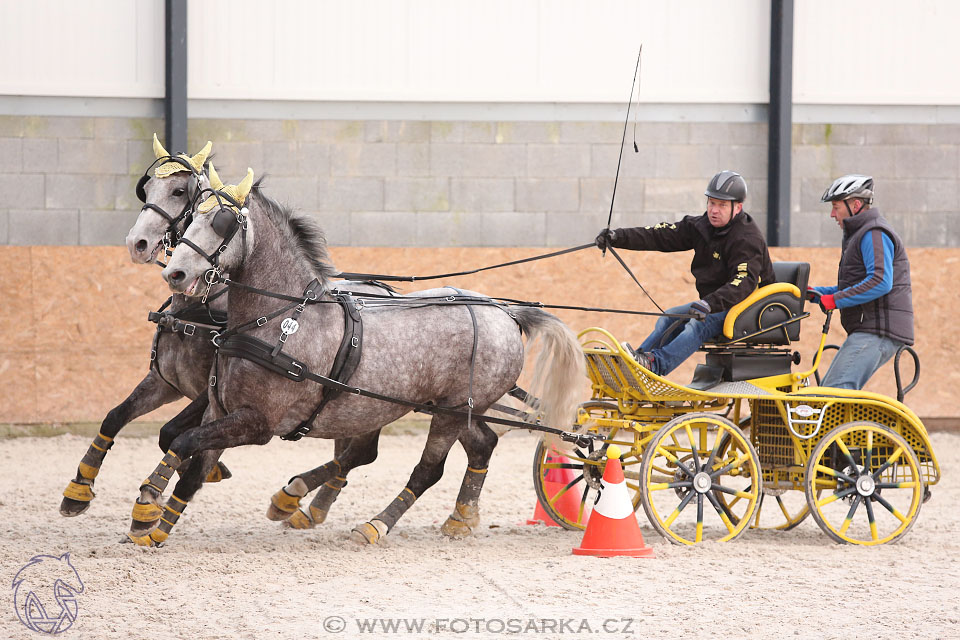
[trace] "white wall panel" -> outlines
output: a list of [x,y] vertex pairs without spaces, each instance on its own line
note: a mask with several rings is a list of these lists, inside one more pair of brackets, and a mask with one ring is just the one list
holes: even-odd
[[955,0],[912,0],[905,2],[890,0],[798,0],[795,4],[795,47],[794,103],[825,104],[960,105],[960,50],[957,41],[960,24],[960,3]]
[[103,97],[162,97],[164,93],[164,17],[163,0],[85,0],[81,2],[69,2],[65,0],[0,0],[0,95],[49,95]]
[[627,98],[638,46],[644,44],[643,102],[764,102],[767,96],[769,8],[763,0],[734,0],[686,2],[611,0],[370,0],[346,3],[334,0],[277,2],[258,0],[211,0],[189,3],[190,98],[416,101],[538,102],[623,102]]

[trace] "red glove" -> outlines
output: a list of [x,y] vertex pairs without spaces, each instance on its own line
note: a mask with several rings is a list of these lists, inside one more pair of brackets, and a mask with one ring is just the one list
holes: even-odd
[[837,308],[834,298],[834,294],[825,294],[820,297],[820,306],[825,310],[832,310]]

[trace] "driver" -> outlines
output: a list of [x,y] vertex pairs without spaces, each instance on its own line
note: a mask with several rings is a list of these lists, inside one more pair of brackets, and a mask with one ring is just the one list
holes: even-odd
[[596,245],[604,251],[607,247],[666,252],[694,250],[691,269],[699,296],[698,300],[668,309],[666,314],[687,314],[694,317],[680,321],[679,331],[670,331],[675,319],[665,316],[659,318],[653,331],[636,351],[626,344],[640,365],[660,376],[670,373],[707,341],[720,335],[727,311],[748,296],[759,286],[774,283],[775,277],[767,246],[760,229],[743,207],[748,187],[739,173],[726,170],[716,174],[710,181],[705,192],[707,207],[703,215],[690,215],[675,223],[662,222],[654,226],[602,230],[596,239]]

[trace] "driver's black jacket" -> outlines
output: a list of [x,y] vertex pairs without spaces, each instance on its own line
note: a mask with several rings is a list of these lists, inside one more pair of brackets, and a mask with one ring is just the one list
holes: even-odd
[[649,250],[667,252],[694,250],[691,268],[700,298],[708,303],[712,313],[728,310],[751,294],[757,287],[774,283],[775,277],[767,246],[761,232],[748,213],[741,211],[725,227],[717,228],[712,226],[706,213],[699,216],[690,215],[675,223],[663,222],[653,226],[616,229],[612,246],[632,250]]

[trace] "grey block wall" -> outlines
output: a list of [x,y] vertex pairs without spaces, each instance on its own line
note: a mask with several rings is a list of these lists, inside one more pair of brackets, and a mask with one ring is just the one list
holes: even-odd
[[[248,165],[266,178],[265,189],[280,201],[317,216],[333,245],[374,246],[570,246],[589,242],[607,220],[623,124],[588,122],[471,122],[267,120],[191,120],[188,152],[195,153],[208,139],[214,141],[214,163],[227,183],[239,181]],[[140,208],[133,191],[137,179],[154,158],[149,140],[164,127],[157,119],[0,116],[0,245],[121,245]],[[797,125],[793,129],[791,241],[794,246],[837,246],[840,234],[819,196],[835,175],[854,172],[873,174],[877,183],[876,204],[900,231],[909,246],[960,247],[960,125]],[[632,149],[632,123],[624,151],[613,216],[613,226],[644,225],[703,211],[703,187],[714,172],[726,168],[740,171],[751,189],[746,208],[766,226],[766,124],[743,123],[640,123],[636,129],[637,154]]]

